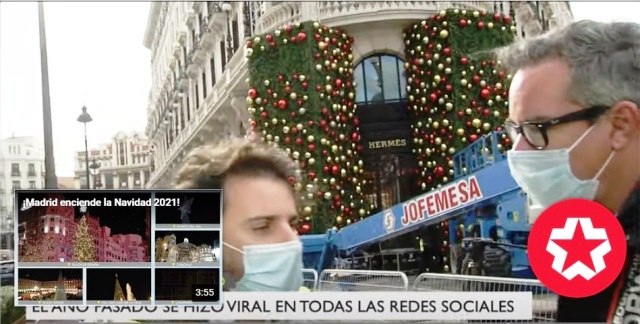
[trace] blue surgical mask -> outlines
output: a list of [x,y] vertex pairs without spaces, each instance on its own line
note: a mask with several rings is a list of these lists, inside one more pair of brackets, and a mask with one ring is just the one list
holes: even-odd
[[244,266],[244,275],[236,284],[235,290],[240,291],[298,291],[303,284],[303,276],[302,243],[298,240],[294,240],[288,242],[276,244],[244,246],[243,251],[226,243],[222,243],[231,249],[243,254]]
[[583,180],[577,178],[571,170],[570,161],[570,152],[592,131],[593,125],[569,148],[550,150],[511,150],[507,152],[509,166],[511,174],[523,191],[526,192],[532,203],[545,209],[558,202],[573,198],[580,198],[594,200],[600,183],[599,178],[614,156],[615,152],[613,150],[593,179]]

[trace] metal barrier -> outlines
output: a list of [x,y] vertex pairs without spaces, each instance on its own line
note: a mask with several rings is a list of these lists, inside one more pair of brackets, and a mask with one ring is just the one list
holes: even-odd
[[405,273],[394,271],[375,271],[357,270],[335,269],[327,269],[321,273],[317,288],[318,291],[407,291],[409,286],[409,281]]
[[533,321],[538,322],[556,322],[557,300],[558,296],[551,292],[537,280],[527,279],[473,276],[427,273],[423,273],[416,278],[411,288],[415,291],[475,291],[498,292],[532,292],[533,298]]
[[314,290],[317,288],[318,280],[318,274],[316,270],[312,269],[302,269],[303,273],[303,285],[307,288]]

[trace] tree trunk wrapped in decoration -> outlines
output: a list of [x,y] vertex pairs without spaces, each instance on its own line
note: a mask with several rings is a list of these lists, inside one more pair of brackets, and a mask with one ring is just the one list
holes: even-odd
[[353,39],[337,28],[330,28],[315,22],[306,22],[292,25],[252,39],[248,43],[250,86],[247,99],[252,117],[251,125],[264,141],[279,145],[296,161],[304,172],[303,177],[312,182],[308,185],[300,183],[293,184],[295,189],[303,194],[303,198],[318,200],[313,207],[305,206],[302,212],[304,218],[298,228],[299,234],[320,233],[331,227],[340,227],[359,220],[368,214],[369,206],[362,194],[363,178],[362,161],[358,158],[359,144],[358,121],[355,115],[355,96],[352,78],[353,59],[352,50]]
[[[492,59],[492,49],[511,43],[515,38],[515,27],[511,18],[506,15],[468,10],[450,9],[443,11],[427,20],[415,23],[405,30],[406,57],[408,76],[408,109],[413,115],[414,148],[420,167],[420,185],[423,191],[430,191],[453,180],[453,157],[458,151],[494,130],[500,130],[508,112],[508,87],[510,76],[499,70],[500,63]],[[448,254],[448,222],[442,222],[437,226],[442,232],[441,254],[445,259]],[[498,147],[503,150],[510,146],[509,139],[504,134]],[[449,271],[446,266],[442,271]]]

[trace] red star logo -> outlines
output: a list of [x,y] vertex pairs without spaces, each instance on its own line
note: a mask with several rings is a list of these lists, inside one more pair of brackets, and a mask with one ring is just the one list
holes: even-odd
[[599,239],[586,239],[580,222],[576,227],[572,239],[554,239],[553,242],[555,243],[568,253],[562,270],[562,272],[576,263],[581,262],[590,269],[595,271],[595,269],[591,252],[607,240]]

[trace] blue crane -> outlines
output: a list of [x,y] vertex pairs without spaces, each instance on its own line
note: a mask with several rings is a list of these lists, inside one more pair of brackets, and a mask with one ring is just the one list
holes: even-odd
[[[362,248],[445,221],[449,221],[450,244],[461,244],[455,234],[457,226],[479,225],[479,233],[481,237],[490,237],[490,231],[498,228],[499,240],[513,244],[526,245],[530,226],[527,216],[528,210],[528,200],[510,174],[506,156],[498,147],[501,132],[493,132],[478,139],[454,156],[454,180],[446,185],[398,204],[338,230],[329,230],[326,234],[302,236],[305,255],[305,266],[319,271],[336,266],[333,261],[341,255],[350,255]],[[522,277],[533,277],[525,249],[511,249],[513,276]]]

